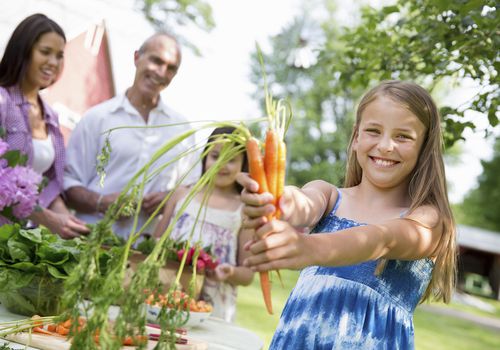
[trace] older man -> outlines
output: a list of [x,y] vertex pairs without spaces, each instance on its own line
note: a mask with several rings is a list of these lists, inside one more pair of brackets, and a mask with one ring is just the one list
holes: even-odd
[[[88,222],[96,222],[116,199],[119,193],[136,172],[146,164],[154,153],[168,140],[190,129],[187,120],[169,108],[161,99],[160,92],[168,86],[178,71],[181,60],[181,53],[179,45],[175,38],[167,34],[157,33],[146,40],[134,54],[134,60],[136,71],[133,84],[123,95],[119,95],[90,109],[76,127],[71,136],[67,150],[67,163],[64,180],[64,185],[69,205],[77,210],[77,216]],[[166,194],[192,167],[196,160],[193,154],[174,162],[163,170],[155,177],[146,183],[138,229],[157,207]],[[96,168],[96,160],[104,144],[106,136],[103,132],[121,126],[135,127],[116,130],[110,134],[111,152],[106,170],[104,186],[100,186]],[[155,167],[166,163],[195,144],[194,136],[180,143],[160,159]],[[132,228],[132,218],[122,218],[115,223],[114,230],[117,234],[125,238],[129,235]],[[193,170],[187,179],[194,181],[199,175],[199,171]],[[159,128],[143,128],[156,125],[175,124],[171,126]]]

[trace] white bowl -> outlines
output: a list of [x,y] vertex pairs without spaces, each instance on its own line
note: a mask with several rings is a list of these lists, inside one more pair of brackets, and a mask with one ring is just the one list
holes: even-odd
[[[181,327],[187,328],[191,328],[199,326],[211,316],[211,312],[199,312],[189,311],[189,318],[186,324]],[[158,317],[161,310],[161,307],[146,304],[147,320],[153,323],[158,323]],[[182,313],[186,313],[185,311],[181,311]]]

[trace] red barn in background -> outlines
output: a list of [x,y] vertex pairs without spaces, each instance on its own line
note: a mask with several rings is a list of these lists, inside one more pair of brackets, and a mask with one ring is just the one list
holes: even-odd
[[71,131],[87,109],[114,96],[115,92],[107,35],[104,21],[67,42],[65,50],[65,63],[62,75],[56,83],[43,91],[44,98],[58,113],[62,131],[64,135],[66,144]]

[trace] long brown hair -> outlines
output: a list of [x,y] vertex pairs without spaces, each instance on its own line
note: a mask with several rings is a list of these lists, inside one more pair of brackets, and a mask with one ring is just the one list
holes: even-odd
[[443,145],[440,116],[436,105],[429,93],[424,89],[415,83],[400,81],[385,81],[366,93],[359,103],[356,115],[356,120],[348,147],[348,159],[344,187],[356,186],[361,182],[362,170],[357,160],[355,151],[352,146],[354,141],[357,136],[362,114],[368,104],[380,97],[387,97],[402,105],[414,114],[426,126],[426,135],[419,154],[418,160],[412,172],[409,184],[408,193],[411,203],[409,213],[423,205],[430,205],[437,209],[440,215],[442,228],[442,233],[438,247],[436,260],[430,283],[421,301],[433,296],[438,300],[449,302],[456,282],[456,264],[457,256],[455,223],[448,199],[443,156]]
[[66,43],[65,33],[61,27],[54,21],[43,14],[34,14],[27,17],[22,21],[18,25],[12,34],[7,44],[2,58],[0,62],[0,86],[7,87],[15,85],[22,81],[26,72],[28,66],[31,60],[31,55],[33,47],[43,34],[54,32],[61,36]]

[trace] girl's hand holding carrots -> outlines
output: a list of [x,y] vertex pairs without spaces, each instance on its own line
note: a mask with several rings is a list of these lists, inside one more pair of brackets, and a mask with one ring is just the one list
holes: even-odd
[[[285,142],[285,135],[289,125],[292,115],[289,103],[284,100],[275,101],[267,88],[267,80],[264,72],[265,88],[265,101],[268,126],[264,143],[261,148],[259,140],[251,136],[247,139],[245,144],[248,161],[249,175],[256,183],[254,192],[263,193],[269,192],[271,196],[271,202],[274,206],[274,208],[267,209],[269,213],[266,218],[259,216],[253,222],[256,227],[265,222],[281,218],[282,213],[278,202],[283,195],[285,182],[287,148]],[[271,285],[268,271],[260,271],[260,282],[267,311],[272,315]],[[257,45],[261,66],[264,68],[261,52]],[[250,213],[247,217],[253,217]],[[247,228],[251,226],[244,226]]]
[[[304,267],[309,264],[309,259],[306,255],[313,254],[304,252],[309,248],[305,245],[306,237],[300,233],[286,221],[276,219],[269,221],[268,217],[276,212],[276,207],[272,204],[275,200],[269,192],[258,194],[258,183],[244,173],[238,174],[238,182],[244,187],[241,198],[245,205],[243,211],[246,217],[243,224],[244,228],[250,228],[255,230],[255,239],[247,243],[245,248],[251,251],[253,255],[245,260],[244,265],[251,268],[255,271],[264,271],[285,268],[295,269]],[[281,210],[282,218],[285,219],[291,216],[293,211],[293,202],[291,196],[291,192],[286,187],[279,204]]]
[[[255,229],[268,222],[269,216],[275,213],[277,208],[274,204],[274,198],[271,193],[267,192],[259,194],[258,192],[258,183],[254,180],[246,173],[240,173],[237,178],[238,183],[244,188],[240,198],[245,205],[243,211],[245,218],[243,225],[244,228]],[[287,220],[292,215],[293,209],[293,204],[290,197],[291,193],[286,186],[280,199],[279,206],[281,213],[281,220]]]
[[243,264],[255,271],[264,271],[282,269],[299,269],[314,264],[315,249],[309,236],[299,232],[292,226],[288,222],[280,220],[273,220],[256,229],[257,240],[248,243],[246,247],[252,252],[252,256],[245,259]]

